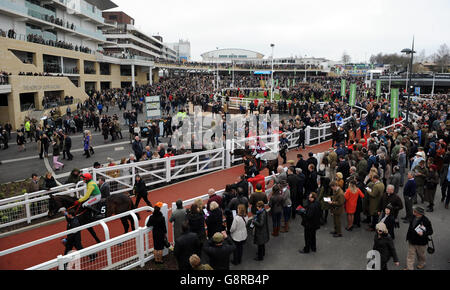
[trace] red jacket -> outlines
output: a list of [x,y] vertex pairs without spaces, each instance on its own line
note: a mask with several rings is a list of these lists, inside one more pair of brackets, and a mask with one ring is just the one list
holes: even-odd
[[265,176],[261,174],[259,174],[252,178],[248,178],[248,183],[249,181],[252,185],[254,190],[256,190],[256,184],[260,183],[262,186],[262,192],[265,192]]
[[[175,155],[172,153],[167,153],[164,155],[164,158],[169,157],[171,157]],[[171,160],[171,167],[175,167],[175,160]]]

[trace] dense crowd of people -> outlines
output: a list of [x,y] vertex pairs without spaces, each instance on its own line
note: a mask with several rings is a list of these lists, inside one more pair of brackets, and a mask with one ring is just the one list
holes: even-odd
[[[265,246],[270,239],[289,231],[292,218],[301,217],[305,232],[305,246],[299,251],[303,254],[317,251],[316,234],[320,227],[330,222],[327,216],[332,215],[332,237],[340,238],[367,223],[367,230],[374,233],[374,246],[382,255],[381,267],[385,270],[391,257],[398,266],[399,260],[395,250],[396,230],[401,224],[401,212],[405,211],[403,220],[408,226],[408,255],[405,268],[413,269],[416,257],[418,269],[425,267],[428,239],[433,233],[432,223],[427,217],[438,204],[435,200],[437,188],[441,185],[441,200],[445,209],[449,206],[450,121],[448,110],[448,95],[442,94],[427,100],[414,100],[411,105],[409,123],[399,123],[404,117],[393,119],[390,115],[390,105],[384,89],[382,97],[377,99],[374,89],[365,88],[362,79],[347,78],[347,82],[356,82],[361,96],[356,105],[367,110],[363,114],[348,105],[349,90],[341,97],[341,82],[338,78],[318,77],[310,79],[310,85],[294,85],[287,90],[285,97],[273,102],[256,100],[252,106],[241,111],[247,117],[255,112],[282,114],[279,130],[281,134],[280,148],[284,148],[284,133],[331,123],[332,146],[318,161],[311,152],[308,156],[297,154],[297,162],[287,161],[286,152],[280,152],[283,161],[272,181],[266,183],[256,163],[246,162],[246,171],[235,184],[227,185],[221,197],[212,188],[208,193],[210,197],[206,205],[200,200],[186,210],[179,199],[170,220],[175,226],[175,254],[180,269],[198,268],[199,261],[208,261],[210,269],[229,269],[229,263],[241,264],[245,240],[252,238],[257,250],[256,261],[264,260]],[[77,112],[67,111],[65,116],[45,119],[43,127],[26,120],[19,138],[38,140],[40,158],[48,155],[48,148],[52,145],[55,170],[64,166],[58,159],[61,151],[70,161],[70,134],[84,133],[84,154],[88,159],[93,153],[91,129],[102,133],[105,141],[111,136],[112,141],[123,138],[121,125],[128,125],[131,147],[134,153],[123,163],[167,157],[187,153],[184,149],[160,144],[159,136],[170,136],[175,129],[169,122],[171,116],[188,108],[187,104],[201,105],[205,111],[211,107],[225,118],[231,90],[225,93],[223,99],[214,96],[213,77],[206,75],[162,79],[158,84],[121,89],[113,89],[89,93],[89,99],[79,104]],[[146,96],[159,95],[165,118],[139,125],[137,115],[142,114]],[[155,250],[160,251],[166,246],[162,238],[167,229],[158,229],[161,220],[151,224],[154,228]],[[135,193],[140,199],[151,205],[141,178],[136,178]],[[123,109],[123,124],[118,115],[108,116],[109,106]],[[252,86],[259,79],[250,77],[238,78],[239,84]],[[400,107],[406,107],[406,98],[400,95]],[[236,96],[248,96],[250,92],[242,89]],[[343,233],[341,219],[344,214],[347,222]],[[155,262],[162,263],[163,259],[158,254]],[[69,177],[71,182],[76,180],[76,174]],[[298,147],[304,146],[300,137]],[[144,136],[141,127],[146,128]],[[115,166],[111,159],[109,166]]]

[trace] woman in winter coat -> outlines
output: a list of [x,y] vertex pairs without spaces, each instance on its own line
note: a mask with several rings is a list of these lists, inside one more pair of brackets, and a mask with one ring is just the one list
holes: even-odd
[[265,254],[265,245],[270,239],[268,223],[268,218],[267,213],[264,208],[264,204],[262,201],[258,201],[257,206],[257,211],[252,221],[252,224],[254,228],[254,242],[258,247],[258,252],[257,256],[254,260],[258,261],[262,261]]
[[163,250],[165,246],[165,240],[167,232],[165,218],[162,214],[160,210],[163,205],[160,201],[155,205],[153,214],[151,215],[147,223],[147,227],[153,226],[152,235],[153,235],[154,251],[154,256],[155,264],[163,264]]
[[187,217],[190,230],[191,231],[197,234],[200,241],[202,243],[206,241],[205,222],[205,220],[200,208],[199,208],[197,204],[194,203],[188,212]]
[[378,223],[376,226],[377,233],[375,235],[373,249],[380,253],[381,263],[381,270],[387,270],[387,263],[390,259],[392,257],[396,266],[399,266],[399,260],[395,249],[394,244],[391,238],[388,234],[388,231],[384,223]]
[[349,187],[345,193],[345,198],[346,202],[345,204],[345,208],[347,215],[347,219],[348,225],[345,230],[352,231],[353,228],[354,214],[355,214],[357,205],[358,197],[363,198],[364,198],[364,194],[361,191],[357,186],[355,181],[351,180],[349,183]]
[[281,223],[281,216],[282,218],[284,200],[282,194],[280,186],[276,183],[272,188],[272,194],[269,200],[270,214],[272,216],[273,230],[272,235],[274,236],[278,236],[279,234]]
[[237,214],[234,218],[232,224],[230,231],[232,239],[236,247],[236,248],[233,254],[233,260],[230,262],[234,265],[237,265],[241,263],[242,259],[243,251],[243,247],[246,241],[247,237],[247,228],[246,226],[248,222],[247,212],[244,204],[238,205]]
[[213,235],[218,232],[222,232],[224,230],[223,223],[223,216],[222,211],[219,207],[218,203],[214,201],[210,203],[210,208],[209,217],[208,215],[206,219],[207,231],[208,239],[212,239]]
[[385,224],[389,234],[393,241],[395,239],[395,235],[394,231],[395,225],[395,220],[393,210],[393,206],[390,204],[388,204],[384,210],[384,212],[380,215],[379,222],[381,222]]

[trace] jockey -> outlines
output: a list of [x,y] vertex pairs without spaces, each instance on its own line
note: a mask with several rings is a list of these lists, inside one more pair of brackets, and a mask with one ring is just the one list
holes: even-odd
[[97,203],[101,200],[101,193],[99,188],[97,184],[92,179],[92,175],[88,173],[85,173],[80,176],[83,181],[87,184],[87,190],[85,195],[79,199],[75,201],[74,206],[77,206],[78,204],[82,204],[82,206],[89,209],[94,212],[98,214],[101,214],[101,212],[91,206]]
[[253,152],[254,157],[255,155],[257,169],[261,169],[261,158],[266,151],[266,147],[263,141],[261,141],[259,135],[257,138],[256,145],[252,146]]
[[343,124],[343,119],[340,114],[336,114],[335,118],[336,120],[336,127],[342,126]]

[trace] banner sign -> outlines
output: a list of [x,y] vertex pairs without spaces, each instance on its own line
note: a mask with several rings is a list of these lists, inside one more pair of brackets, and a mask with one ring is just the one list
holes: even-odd
[[146,109],[147,119],[160,119],[161,117],[160,98],[160,96],[146,96],[145,99],[145,103]]
[[393,119],[398,118],[399,114],[399,89],[392,89],[391,92],[391,106],[390,117]]
[[378,99],[381,95],[381,80],[377,80],[376,85],[376,91],[377,101]]
[[349,105],[352,107],[356,105],[356,84],[351,84],[350,86],[350,90]]
[[341,96],[344,97],[345,97],[346,85],[346,81],[347,80],[343,79],[341,81]]

